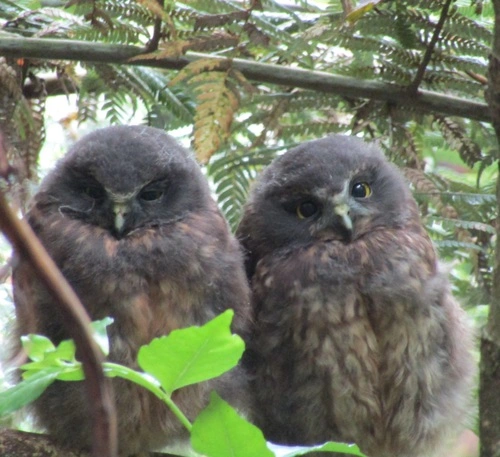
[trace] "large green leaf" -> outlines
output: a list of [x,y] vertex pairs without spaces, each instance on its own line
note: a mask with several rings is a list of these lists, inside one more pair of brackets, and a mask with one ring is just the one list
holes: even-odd
[[214,378],[234,367],[238,362],[244,350],[243,340],[239,336],[231,334],[230,325],[234,314],[233,310],[228,310],[203,326],[174,330],[167,336],[155,339],[149,344],[141,348],[138,355],[139,366],[145,371],[158,379],[166,392],[171,393],[181,387]]
[[268,448],[263,434],[258,428],[239,416],[235,410],[213,392],[208,406],[200,414],[193,424],[191,436],[191,443],[194,450],[208,457],[272,457],[273,453]]
[[43,392],[57,377],[64,369],[63,367],[51,367],[40,370],[18,384],[4,391],[0,392],[0,416],[6,415],[21,408],[37,399]]

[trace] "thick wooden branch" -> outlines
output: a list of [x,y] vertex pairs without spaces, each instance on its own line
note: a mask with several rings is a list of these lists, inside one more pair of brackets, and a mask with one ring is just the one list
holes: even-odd
[[[5,457],[91,457],[88,452],[71,450],[63,448],[48,435],[24,432],[16,430],[4,429],[0,429],[0,456]],[[175,455],[165,453],[153,452],[148,455],[151,457],[175,457]]]
[[15,430],[4,429],[0,431],[0,456],[25,457],[90,457],[90,454],[83,452],[76,452],[61,448],[56,442],[52,440],[49,436],[32,433],[23,432]]
[[[249,80],[314,90],[320,92],[337,94],[345,97],[373,99],[423,112],[436,113],[448,116],[457,116],[491,123],[491,116],[486,104],[429,91],[420,90],[416,93],[409,93],[406,87],[374,81],[356,79],[329,73],[262,63],[241,59],[231,59],[233,67],[242,72]],[[174,70],[182,68],[190,62],[208,58],[226,60],[224,57],[200,53],[191,53],[176,59],[136,59],[145,49],[135,46],[95,43],[71,40],[44,39],[0,36],[0,56],[64,60],[120,64],[141,65]]]
[[[481,445],[480,457],[494,457],[500,455],[500,441],[499,437],[500,425],[500,294],[500,173],[497,178],[496,194],[497,198],[496,241],[492,294],[487,325],[482,334],[481,341],[480,383],[479,390],[479,425]],[[493,0],[495,23],[492,50],[490,57],[488,76],[488,85],[486,96],[492,118],[492,123],[496,133],[499,146],[500,144],[500,0]],[[497,148],[497,165],[500,171],[500,155]]]

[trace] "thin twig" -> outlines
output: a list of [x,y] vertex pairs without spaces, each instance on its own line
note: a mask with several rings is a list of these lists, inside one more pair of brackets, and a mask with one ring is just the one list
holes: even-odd
[[[18,218],[7,202],[4,193],[0,190],[0,228],[20,256],[28,260],[34,269],[38,278],[42,281],[54,298],[54,305],[58,307],[57,311],[61,316],[68,330],[74,339],[82,363],[85,376],[85,383],[92,413],[92,422],[93,438],[92,453],[94,457],[115,457],[117,453],[116,418],[110,382],[104,375],[102,367],[103,356],[93,339],[89,331],[90,320],[80,301],[40,242],[31,228],[25,221]],[[0,143],[0,164],[7,161],[4,148]]]
[[433,35],[418,69],[415,78],[412,83],[408,87],[408,91],[411,93],[416,93],[423,79],[425,71],[431,59],[436,44],[438,40],[448,14],[449,9],[451,4],[453,0],[447,0],[445,4],[442,9],[440,17],[435,29]]
[[[153,52],[157,50],[161,37],[162,27],[163,21],[161,17],[156,17],[155,19],[152,38],[147,45],[146,50],[147,53]],[[161,0],[157,0],[158,4],[164,9],[164,2]]]
[[155,19],[152,38],[150,39],[148,43],[145,51],[146,53],[150,53],[156,51],[158,48],[159,43],[161,36],[162,23],[162,19],[160,18],[155,18]]

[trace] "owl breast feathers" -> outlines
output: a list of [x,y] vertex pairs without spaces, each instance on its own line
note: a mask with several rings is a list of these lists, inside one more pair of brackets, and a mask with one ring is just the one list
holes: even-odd
[[[27,219],[81,300],[93,321],[110,315],[115,321],[109,328],[110,346],[109,360],[137,369],[136,358],[140,346],[179,327],[203,324],[229,307],[235,309],[234,330],[242,334],[246,332],[249,292],[239,248],[210,194],[208,185],[194,159],[167,134],[154,128],[122,126],[95,131],[76,143],[43,182],[32,203]],[[161,402],[141,388],[123,380],[114,379],[113,383],[117,408],[120,456],[127,456],[165,445],[185,436],[183,427]],[[88,402],[81,383],[55,382],[35,404],[36,415],[41,425],[66,445],[87,449],[91,443]],[[48,335],[55,343],[72,336],[66,333],[48,292],[37,280],[28,262],[20,258],[14,270],[14,289],[19,335],[32,332]],[[216,388],[230,400],[242,400],[245,380],[236,369],[218,381],[186,387],[174,393],[174,400],[191,421],[207,403],[210,390]]]
[[446,440],[459,430],[470,405],[469,398],[474,366],[470,353],[471,337],[465,314],[451,295],[445,274],[440,271],[433,246],[419,219],[416,203],[397,169],[386,161],[378,148],[351,137],[334,136],[303,144],[275,160],[264,172],[253,189],[237,234],[247,252],[247,272],[251,280],[256,329],[249,345],[254,376],[253,386],[258,423],[270,441],[291,444],[312,444],[332,440],[356,442],[369,457],[427,457],[436,452]]

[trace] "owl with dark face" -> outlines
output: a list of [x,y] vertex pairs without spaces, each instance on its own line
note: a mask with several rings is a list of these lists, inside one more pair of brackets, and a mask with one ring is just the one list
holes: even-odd
[[388,163],[378,148],[352,137],[333,136],[299,145],[275,160],[263,173],[251,192],[237,235],[247,251],[247,273],[251,281],[255,329],[249,348],[258,423],[270,441],[288,444],[316,444],[331,440],[354,442],[370,457],[405,457],[430,456],[460,428],[467,410],[474,367],[471,355],[471,333],[464,313],[452,296],[446,276],[440,269],[434,248],[420,221],[416,203],[397,168]]
[[[46,178],[34,198],[27,219],[81,300],[93,321],[110,315],[115,321],[109,328],[110,348],[109,360],[135,368],[139,347],[177,328],[203,324],[228,308],[236,310],[232,329],[245,335],[249,310],[249,290],[239,247],[211,196],[207,182],[192,156],[161,130],[140,126],[120,126],[95,131],[77,142]],[[117,409],[119,452],[122,457],[145,452],[186,437],[183,427],[162,402],[143,389],[127,381],[115,379],[113,383]],[[81,382],[55,382],[35,404],[36,415],[41,425],[64,444],[76,448],[89,448],[91,443],[88,401]],[[53,305],[53,298],[36,278],[29,263],[20,257],[13,273],[14,291],[19,335],[33,332],[48,336],[56,343],[71,336],[66,331]],[[214,388],[231,401],[245,397],[243,376],[236,370],[219,380],[186,387],[174,392],[173,399],[191,421],[207,403],[209,392]]]

